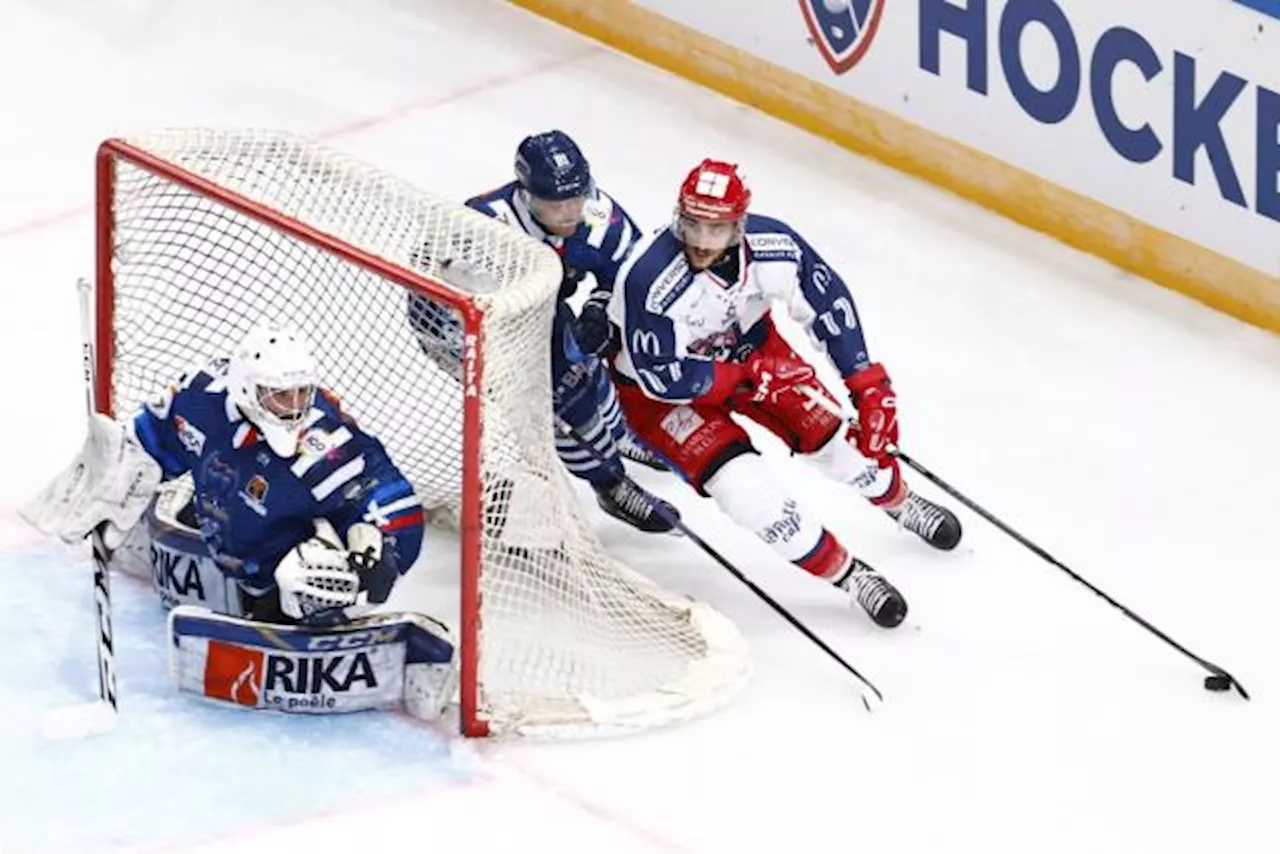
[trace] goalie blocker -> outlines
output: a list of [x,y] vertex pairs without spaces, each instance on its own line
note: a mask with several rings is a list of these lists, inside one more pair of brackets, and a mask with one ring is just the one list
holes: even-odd
[[260,623],[218,614],[201,607],[184,605],[173,608],[168,619],[170,677],[177,690],[214,702],[253,709],[306,714],[331,714],[404,707],[410,715],[423,720],[437,720],[453,699],[456,688],[455,645],[446,626],[421,615],[410,613],[377,614],[330,629]]

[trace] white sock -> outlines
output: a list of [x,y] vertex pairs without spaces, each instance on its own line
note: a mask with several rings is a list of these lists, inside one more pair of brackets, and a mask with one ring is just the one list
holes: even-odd
[[830,479],[853,486],[864,498],[879,506],[896,506],[907,494],[904,482],[898,474],[896,466],[881,469],[877,463],[862,456],[844,438],[842,434],[838,434],[814,453],[799,456]]
[[835,576],[847,560],[847,552],[810,512],[778,486],[776,480],[761,457],[755,454],[745,454],[729,461],[704,484],[704,488],[726,515],[764,541],[781,557],[820,577]]

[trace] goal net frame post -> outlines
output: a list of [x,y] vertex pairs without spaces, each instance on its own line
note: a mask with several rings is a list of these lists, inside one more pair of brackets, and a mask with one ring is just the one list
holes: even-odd
[[479,711],[480,599],[482,496],[480,464],[483,406],[480,390],[483,379],[483,310],[450,287],[374,255],[203,178],[115,137],[98,145],[95,168],[95,270],[96,410],[115,418],[112,379],[114,348],[114,201],[116,163],[119,159],[221,204],[253,220],[274,227],[413,292],[458,311],[463,321],[462,379],[463,451],[460,500],[459,707],[460,729],[467,737],[487,737],[491,726]]

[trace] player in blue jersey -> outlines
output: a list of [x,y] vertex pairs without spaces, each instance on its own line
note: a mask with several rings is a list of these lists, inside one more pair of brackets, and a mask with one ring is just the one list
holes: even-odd
[[423,511],[417,495],[376,438],[362,430],[331,393],[317,385],[316,362],[304,337],[293,329],[262,326],[247,335],[231,356],[189,373],[139,410],[128,426],[133,440],[160,468],[165,482],[127,546],[147,549],[154,583],[166,605],[198,604],[218,612],[268,622],[299,622],[314,626],[339,624],[385,602],[398,578],[413,566],[423,539]]
[[[465,204],[518,229],[554,248],[563,261],[564,271],[552,329],[551,376],[555,417],[578,435],[563,433],[556,438],[556,451],[569,472],[591,484],[602,510],[645,532],[670,532],[677,510],[641,488],[625,475],[623,457],[660,469],[666,466],[653,454],[630,438],[608,371],[599,356],[614,345],[606,309],[619,267],[638,237],[638,229],[625,210],[594,184],[589,164],[574,141],[562,131],[554,130],[529,136],[519,144],[514,162],[517,179],[485,194],[469,199]],[[420,297],[410,297],[409,316],[426,350],[451,370],[460,356],[459,343],[443,333],[456,330],[457,323],[443,309]],[[576,318],[569,303],[589,275],[593,280],[592,290]]]
[[[852,556],[810,510],[770,476],[744,429],[730,415],[736,412],[767,428],[833,480],[847,483],[905,527],[938,549],[954,549],[962,532],[954,514],[908,489],[892,450],[898,438],[896,397],[884,366],[871,361],[851,293],[839,276],[797,232],[779,220],[748,213],[750,193],[735,165],[706,159],[689,173],[682,186],[672,227],[642,240],[623,265],[609,311],[622,339],[614,365],[622,407],[634,431],[702,492],[711,496],[729,517],[758,535],[786,560],[847,590],[878,624],[892,628],[903,620],[908,606],[899,591],[864,562]],[[859,418],[846,432],[841,419],[810,398],[815,393],[835,402],[808,365],[775,329],[769,313],[781,304],[841,374]]]
[[149,575],[170,613],[165,640],[169,672],[175,689],[234,707],[307,714],[333,714],[400,707],[423,720],[438,720],[451,705],[457,684],[456,645],[447,625],[410,611],[368,611],[387,601],[395,583],[415,562],[423,541],[423,512],[419,498],[376,438],[361,429],[330,392],[318,387],[315,360],[303,335],[289,328],[266,326],[251,331],[230,356],[186,374],[124,423],[94,412],[81,453],[21,513],[33,526],[70,544],[93,538],[101,711],[116,709],[108,570]]

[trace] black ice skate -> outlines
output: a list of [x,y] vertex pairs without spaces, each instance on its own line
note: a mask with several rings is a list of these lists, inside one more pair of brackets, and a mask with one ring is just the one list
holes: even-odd
[[916,534],[933,547],[943,551],[954,549],[961,539],[962,532],[960,522],[952,512],[945,508],[932,502],[913,492],[909,492],[905,501],[896,508],[891,510],[886,509],[886,513],[904,528]]
[[620,455],[624,458],[658,471],[669,471],[669,468],[663,460],[638,442],[628,429],[619,440],[614,443]]
[[679,513],[674,507],[644,490],[628,478],[622,477],[613,483],[596,486],[598,505],[608,514],[642,531],[652,533],[664,533],[672,531],[674,526],[671,519],[679,519]]
[[894,628],[904,620],[907,612],[907,603],[901,593],[881,575],[869,566],[856,558],[851,557],[849,566],[842,577],[836,581],[836,585],[847,591],[853,600],[862,607],[877,625],[886,628]]

